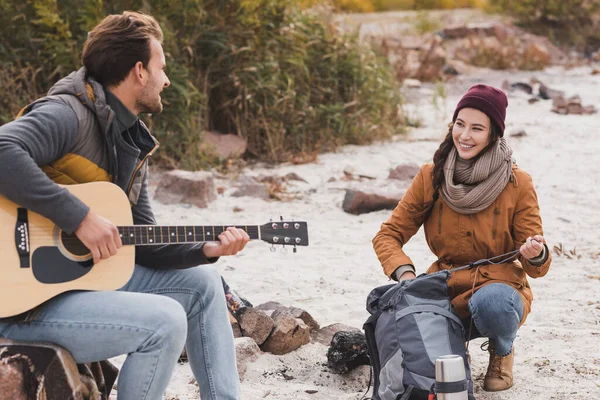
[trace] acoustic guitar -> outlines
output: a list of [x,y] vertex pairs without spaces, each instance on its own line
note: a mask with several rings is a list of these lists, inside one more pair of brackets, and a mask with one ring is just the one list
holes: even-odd
[[95,266],[89,251],[74,234],[67,234],[48,219],[36,213],[27,210],[0,196],[0,241],[2,278],[0,282],[0,318],[17,315],[33,308],[61,293],[73,290],[115,290],[125,285],[134,271],[135,259],[135,246],[192,243],[218,240],[218,235],[231,226],[245,230],[252,240],[262,240],[271,244],[294,247],[308,245],[307,222],[291,221],[270,222],[262,225],[180,226],[133,225],[131,206],[126,194],[116,185],[106,182],[94,182],[64,187],[89,206],[91,210],[109,220],[118,228],[123,245],[116,254]]

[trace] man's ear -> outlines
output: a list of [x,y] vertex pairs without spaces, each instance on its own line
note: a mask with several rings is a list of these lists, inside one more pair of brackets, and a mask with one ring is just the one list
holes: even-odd
[[138,61],[134,66],[132,71],[136,81],[137,82],[144,84],[147,78],[147,72],[143,65],[142,61]]

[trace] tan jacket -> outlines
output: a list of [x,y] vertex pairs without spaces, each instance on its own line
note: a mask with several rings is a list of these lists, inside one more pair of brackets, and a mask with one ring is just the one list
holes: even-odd
[[[423,223],[420,214],[433,196],[432,173],[434,164],[430,163],[422,166],[407,192],[373,240],[373,246],[385,272],[389,276],[401,265],[414,263],[401,249],[423,224],[426,240],[431,250],[439,259],[428,268],[427,273],[431,273],[444,269],[452,269],[485,258],[489,258],[518,249],[528,237],[543,233],[537,198],[531,176],[514,165],[512,179],[492,204],[483,211],[469,215],[458,213],[450,208],[440,197],[427,220]],[[525,308],[522,324],[530,311],[533,297],[526,275],[535,278],[545,276],[552,260],[548,251],[548,260],[539,266],[534,266],[520,254],[517,260],[498,265],[486,265],[479,268],[466,269],[453,273],[449,281],[449,295],[458,314],[464,319],[470,315],[467,304],[473,293],[486,284],[497,282],[507,284],[515,288],[522,296]]]

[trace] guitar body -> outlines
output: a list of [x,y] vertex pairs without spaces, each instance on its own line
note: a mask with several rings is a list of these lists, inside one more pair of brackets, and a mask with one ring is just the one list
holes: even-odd
[[[133,273],[135,262],[135,246],[122,246],[115,255],[94,266],[88,251],[77,239],[75,235],[66,235],[53,222],[42,216],[30,211],[26,213],[26,229],[16,231],[17,222],[24,211],[16,204],[0,196],[0,267],[2,271],[2,290],[0,290],[0,318],[17,315],[29,310],[63,292],[74,290],[115,290],[125,285]],[[125,193],[116,185],[106,182],[94,182],[64,187],[90,207],[93,212],[109,220],[117,226],[133,224],[130,203]],[[19,235],[28,237],[29,252],[28,263],[19,256],[17,239]]]

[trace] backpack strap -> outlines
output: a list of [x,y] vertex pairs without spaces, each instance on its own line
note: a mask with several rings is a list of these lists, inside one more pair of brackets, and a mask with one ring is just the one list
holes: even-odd
[[[373,391],[372,398],[375,400],[379,400],[378,392],[379,386],[379,376],[381,369],[379,354],[375,337],[375,325],[377,321],[377,316],[371,316],[363,326],[367,343],[367,349],[371,366],[371,375],[373,379]],[[369,387],[371,383],[371,379],[369,380]]]
[[419,305],[411,306],[399,311],[395,313],[396,321],[408,315],[416,313],[425,312],[432,312],[443,316],[452,320],[457,323],[462,327],[462,323],[456,315],[449,311],[441,307],[435,305],[428,304],[424,305]]
[[409,400],[410,397],[414,388],[414,386],[412,385],[408,385],[404,394],[399,400]]

